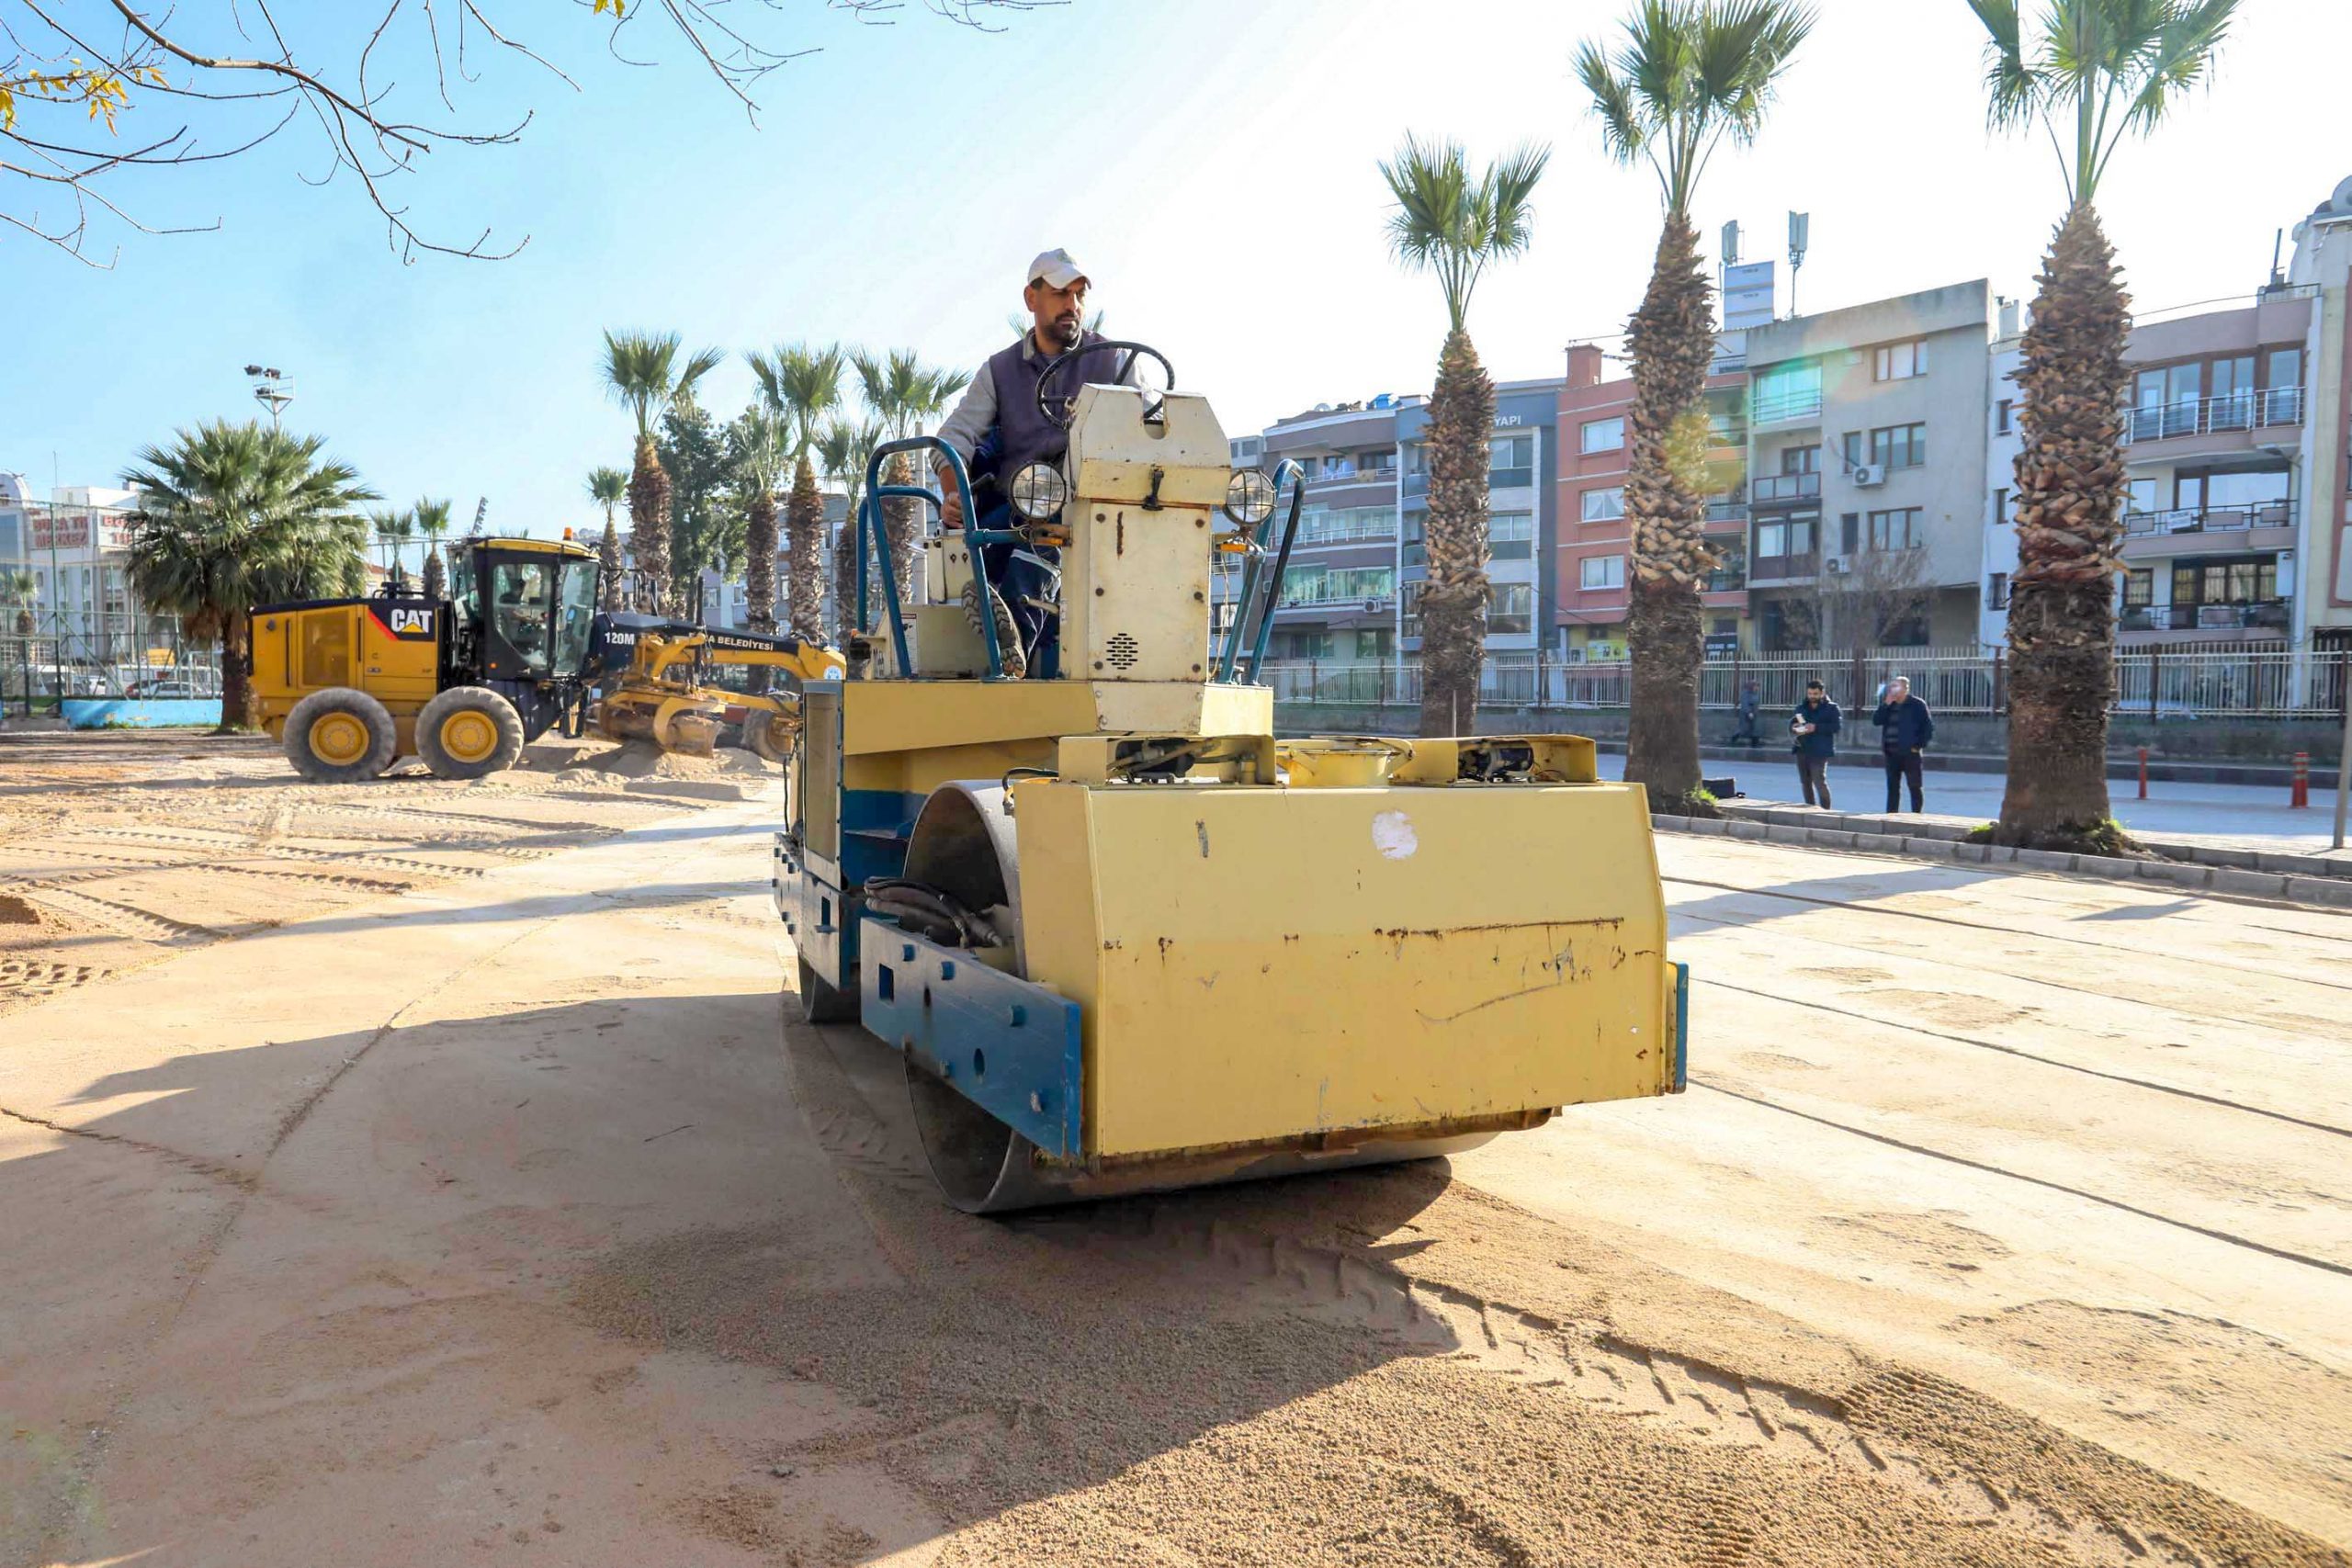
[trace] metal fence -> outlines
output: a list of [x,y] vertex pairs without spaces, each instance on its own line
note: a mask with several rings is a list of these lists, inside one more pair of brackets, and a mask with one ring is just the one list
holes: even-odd
[[51,633],[39,629],[29,635],[0,627],[0,714],[53,712],[60,698],[117,696],[147,692],[176,696],[212,697],[220,694],[218,646],[188,643],[175,626],[150,622]]
[[[2197,649],[2119,650],[2114,715],[2166,719],[2243,717],[2314,718],[2340,715],[2352,680],[2352,649]],[[1899,673],[1937,713],[1991,716],[2007,712],[2007,664],[2005,653],[1969,649],[1877,649],[1711,658],[1701,668],[1700,706],[1710,710],[1735,710],[1750,682],[1761,710],[1786,711],[1802,700],[1806,682],[1818,678],[1842,707],[1874,705],[1883,684]],[[1480,701],[1498,705],[1620,710],[1630,705],[1631,673],[1626,662],[1571,662],[1548,654],[1504,653],[1488,655],[1481,672]],[[1278,702],[1415,706],[1421,699],[1421,673],[1417,659],[1384,661],[1271,660],[1261,672]]]

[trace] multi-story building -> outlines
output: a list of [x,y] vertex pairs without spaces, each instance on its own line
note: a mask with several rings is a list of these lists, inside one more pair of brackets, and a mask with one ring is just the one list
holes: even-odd
[[[1627,656],[1624,625],[1629,604],[1630,540],[1623,504],[1628,458],[1627,418],[1634,392],[1630,377],[1603,379],[1604,354],[1597,345],[1571,344],[1556,416],[1560,440],[1555,587],[1556,647],[1571,661],[1622,660]],[[1721,560],[1702,592],[1708,649],[1727,653],[1741,645],[1747,623],[1746,375],[1720,355],[1706,388],[1710,439],[1706,533]]]
[[1749,389],[1747,441],[1748,592],[1762,649],[1785,649],[1851,643],[1911,645],[1973,643],[1977,634],[1987,438],[1989,291],[1983,279],[1751,327],[1744,333]]
[[2015,518],[2014,468],[2022,446],[2020,411],[2022,398],[2016,379],[2021,361],[2023,310],[2018,301],[2004,299],[1998,300],[1998,327],[1990,347],[1988,425],[1984,497],[1984,585],[1980,600],[1977,644],[1982,649],[1999,648],[2006,640],[2009,586],[2018,560]]
[[[1279,422],[1258,435],[1232,439],[1233,461],[1274,469],[1284,458],[1298,463],[1307,478],[1298,533],[1268,647],[1268,658],[1355,661],[1385,660],[1396,649],[1399,545],[1399,473],[1396,399],[1385,393],[1363,401],[1323,406]],[[1229,594],[1238,579],[1228,572],[1221,584]]]
[[[1531,655],[1548,637],[1558,613],[1547,565],[1555,558],[1558,536],[1558,423],[1561,378],[1497,383],[1495,427],[1489,442],[1488,615],[1485,648],[1491,653]],[[1425,400],[1416,397],[1399,402],[1396,427],[1402,467],[1397,648],[1418,653],[1420,629],[1415,604],[1427,573],[1426,528],[1428,479],[1425,438],[1429,421]]]
[[2311,323],[2302,362],[2306,386],[2298,468],[2306,499],[2291,628],[2301,639],[2319,648],[2352,648],[2352,178],[2346,179],[2294,229],[2295,252],[2289,274],[2290,288],[2310,291]]

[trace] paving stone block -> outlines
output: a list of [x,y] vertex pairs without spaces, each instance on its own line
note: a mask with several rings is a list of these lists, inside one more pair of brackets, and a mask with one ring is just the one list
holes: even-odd
[[1767,825],[1759,822],[1734,819],[1725,822],[1724,830],[1727,836],[1743,840],[1759,840],[1767,837]]
[[2075,868],[2077,874],[2125,881],[2138,879],[2138,863],[2127,858],[2085,854],[2076,856]]
[[2033,869],[2055,871],[2068,871],[2073,869],[2077,857],[2069,853],[2020,849],[2015,854],[2016,863]]
[[2318,903],[2352,908],[2352,879],[2335,877],[2315,877],[2295,876],[2288,878],[2286,897],[2301,902]]
[[1807,842],[1816,845],[1844,849],[1870,848],[1872,842],[1869,836],[1822,827],[1808,827],[1804,830]]
[[2284,897],[2287,879],[2284,875],[2263,872],[2250,872],[2228,868],[2211,868],[2209,887],[2216,893],[2274,898]]

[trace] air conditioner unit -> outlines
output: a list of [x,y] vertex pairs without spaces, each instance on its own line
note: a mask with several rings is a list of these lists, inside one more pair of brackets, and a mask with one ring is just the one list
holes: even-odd
[[1875,487],[1884,484],[1887,471],[1883,464],[1857,465],[1852,471],[1852,482],[1858,487]]
[[1842,555],[1831,555],[1824,558],[1823,567],[1826,573],[1833,575],[1841,575],[1851,571],[1850,558]]

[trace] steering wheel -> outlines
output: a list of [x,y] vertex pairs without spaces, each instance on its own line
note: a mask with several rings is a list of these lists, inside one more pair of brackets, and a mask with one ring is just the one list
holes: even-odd
[[1040,413],[1053,425],[1066,431],[1069,426],[1074,398],[1057,400],[1048,397],[1048,388],[1064,369],[1097,349],[1125,350],[1125,357],[1119,362],[1114,379],[1123,381],[1138,355],[1148,355],[1159,364],[1171,389],[1175,380],[1171,366],[1164,355],[1149,345],[1137,342],[1120,340],[1098,340],[1062,355],[1040,376],[1035,391]]

